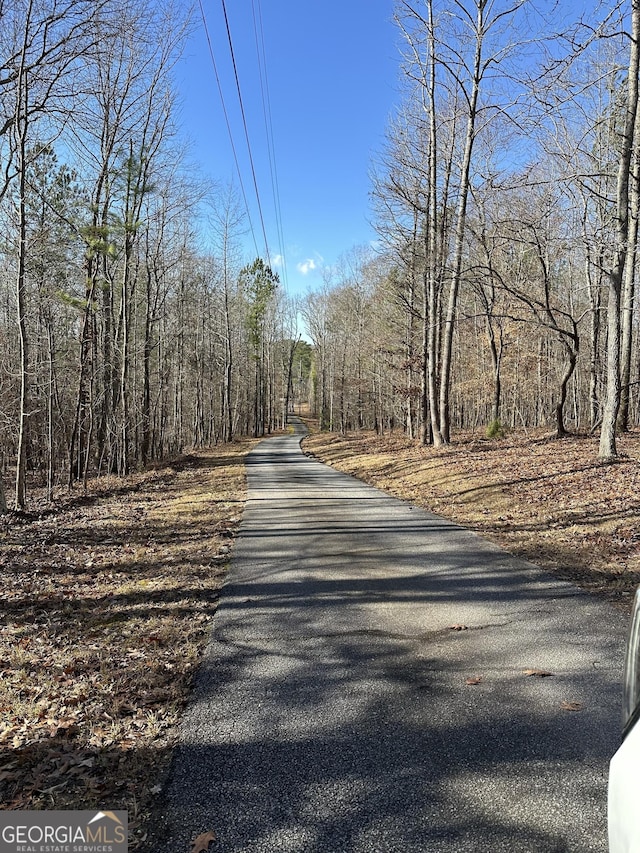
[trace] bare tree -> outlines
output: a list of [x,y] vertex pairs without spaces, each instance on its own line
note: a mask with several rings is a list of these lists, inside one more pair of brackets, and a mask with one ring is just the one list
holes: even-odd
[[220,261],[221,266],[223,305],[223,338],[224,358],[223,362],[222,427],[223,441],[232,441],[234,434],[235,423],[234,412],[234,386],[235,364],[234,327],[239,315],[237,285],[241,255],[239,240],[244,227],[245,215],[236,192],[232,186],[227,186],[222,192],[215,194],[212,203],[211,219],[214,233],[214,248]]
[[[425,361],[433,443],[437,445],[449,442],[451,425],[450,404],[454,331],[462,273],[474,147],[478,136],[494,114],[496,105],[480,97],[490,77],[514,49],[515,43],[504,36],[503,26],[509,26],[523,3],[517,2],[501,8],[492,0],[473,0],[457,2],[445,11],[433,0],[427,0],[425,13],[419,11],[418,4],[400,0],[398,18],[410,47],[412,59],[408,72],[422,89],[422,105],[428,120],[428,198],[425,236],[426,262],[424,313],[426,317]],[[452,116],[446,148],[442,136],[442,115],[446,103]],[[446,277],[442,277],[444,246],[452,247]],[[443,178],[438,177],[442,161],[448,165]],[[447,149],[455,155],[455,161],[441,155]],[[455,211],[450,210],[448,197],[455,198]],[[440,326],[439,310],[442,297],[442,322]]]
[[614,262],[608,273],[609,282],[607,316],[608,332],[606,377],[607,387],[600,437],[599,456],[602,460],[609,460],[617,456],[616,435],[616,425],[620,403],[621,375],[620,340],[622,299],[625,265],[633,261],[635,246],[630,245],[629,208],[632,194],[630,189],[635,138],[636,120],[638,109],[638,77],[640,66],[640,0],[631,0],[631,29],[629,41],[629,60],[627,80],[627,93],[623,127],[619,145],[619,163],[615,204],[615,247]]
[[617,422],[618,430],[625,431],[629,430],[632,353],[632,346],[634,330],[634,311],[635,301],[637,253],[639,233],[640,198],[640,109],[637,109],[635,119],[633,156],[630,179],[629,206],[628,249],[624,272],[624,281],[621,311],[621,389],[620,404]]
[[91,3],[86,0],[67,0],[44,3],[39,0],[25,0],[16,4],[11,13],[3,18],[0,31],[5,59],[0,72],[0,91],[4,116],[0,137],[8,137],[4,169],[4,180],[0,188],[0,198],[6,194],[12,183],[16,184],[17,229],[18,234],[16,298],[20,348],[20,407],[15,492],[15,506],[20,509],[24,507],[26,496],[27,435],[30,413],[29,387],[30,379],[30,347],[27,324],[26,259],[27,246],[26,177],[30,144],[36,141],[35,134],[53,138],[59,133],[60,118],[58,114],[74,92],[73,78],[79,61],[97,43],[94,27],[95,16],[106,3]]
[[128,470],[134,445],[130,432],[128,373],[130,366],[131,314],[140,261],[137,249],[141,232],[140,216],[146,196],[153,189],[158,163],[171,135],[173,103],[170,74],[185,34],[184,18],[167,3],[146,7],[128,0],[121,0],[119,28],[109,43],[88,62],[84,72],[87,93],[75,127],[75,146],[91,178],[90,219],[83,229],[87,246],[84,301],[74,422],[69,445],[69,481],[87,476],[91,454],[96,456],[98,466],[123,473]]

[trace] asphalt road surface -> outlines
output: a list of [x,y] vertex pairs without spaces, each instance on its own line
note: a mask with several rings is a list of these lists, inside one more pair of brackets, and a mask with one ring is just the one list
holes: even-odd
[[[579,853],[606,850],[606,785],[609,760],[619,744],[622,664],[626,615],[443,519],[395,499],[306,457],[298,448],[303,426],[295,423],[296,435],[266,439],[248,457],[249,497],[232,564],[193,701],[185,719],[153,845],[153,853],[187,853],[199,833],[215,832],[211,853],[437,853]],[[553,673],[546,677],[524,674],[532,669]]]

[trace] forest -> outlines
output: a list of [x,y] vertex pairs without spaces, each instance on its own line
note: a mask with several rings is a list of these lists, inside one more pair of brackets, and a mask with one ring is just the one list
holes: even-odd
[[176,3],[117,0],[0,0],[0,512],[28,507],[30,494],[54,496],[101,474],[125,475],[171,455],[248,436],[262,436],[285,426],[288,411],[307,403],[324,430],[400,430],[419,444],[447,445],[461,428],[499,437],[506,429],[548,426],[559,439],[574,431],[599,433],[601,460],[617,458],[616,436],[638,424],[638,321],[635,291],[640,190],[640,113],[638,103],[640,0],[584,4],[561,30],[555,25],[556,4],[522,0],[398,0],[392,9],[398,36],[401,104],[389,125],[384,146],[371,164],[371,207],[378,240],[375,246],[347,248],[339,264],[324,269],[322,286],[300,298],[290,296],[267,261],[244,254],[245,213],[237,190],[199,177],[189,165],[178,122],[174,69],[196,17]]

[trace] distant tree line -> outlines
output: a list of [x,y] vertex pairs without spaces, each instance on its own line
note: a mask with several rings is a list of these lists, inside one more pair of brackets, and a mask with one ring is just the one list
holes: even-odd
[[640,154],[638,95],[639,2],[595,3],[550,42],[548,32],[559,33],[550,4],[481,0],[396,2],[396,22],[403,41],[404,101],[391,125],[373,175],[373,200],[381,248],[377,253],[354,252],[326,277],[325,288],[307,299],[308,326],[315,348],[314,403],[322,424],[332,429],[399,427],[423,443],[446,444],[455,428],[487,428],[494,434],[506,426],[550,426],[559,437],[575,429],[599,432],[601,458],[616,457],[616,435],[639,422],[636,288]]
[[[176,125],[173,71],[190,27],[187,11],[169,0],[0,0],[0,509],[25,507],[30,487],[44,488],[47,497],[99,473],[125,473],[189,448],[282,428],[292,404],[308,397],[323,429],[401,429],[421,443],[446,444],[458,428],[488,429],[494,435],[506,426],[551,426],[559,437],[576,428],[600,434],[600,457],[616,457],[616,437],[640,419],[636,284],[640,175],[638,89],[640,0],[595,4],[562,30],[550,19],[562,7],[529,0],[396,0],[395,18],[402,45],[403,99],[373,170],[372,195],[379,246],[349,251],[300,306],[288,299],[267,259],[242,257],[243,214],[233,191],[189,176]],[[298,338],[298,315],[303,314],[309,343]]]
[[[121,474],[183,450],[246,435],[261,435],[285,423],[298,338],[295,309],[282,293],[277,274],[261,259],[247,265],[239,250],[244,224],[233,191],[188,179],[176,133],[172,72],[189,28],[186,11],[169,2],[143,3],[133,0],[0,0],[0,419],[0,483],[0,509],[25,507],[29,481],[45,488],[50,500],[57,486],[70,486],[100,472]],[[210,244],[204,250],[197,223],[204,223]]]

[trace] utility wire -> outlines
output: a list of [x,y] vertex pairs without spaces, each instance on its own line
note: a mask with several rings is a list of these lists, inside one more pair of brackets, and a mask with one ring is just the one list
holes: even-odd
[[198,0],[205,33],[216,80],[221,101],[223,111],[237,172],[252,237],[257,257],[259,254],[258,247],[247,198],[245,190],[236,149],[220,80],[210,37],[202,0]]
[[253,20],[260,85],[270,170],[270,174],[276,220],[279,253],[282,258],[282,270],[285,289],[288,289],[286,259],[283,232],[275,147],[268,79],[266,53],[260,0],[252,0]]
[[225,0],[221,0],[222,7],[224,15],[228,40],[232,61],[242,118],[248,152],[256,197],[264,241],[266,255],[269,267],[271,264],[264,220],[258,187],[254,162],[252,153],[242,95],[239,80],[233,45],[227,12]]

